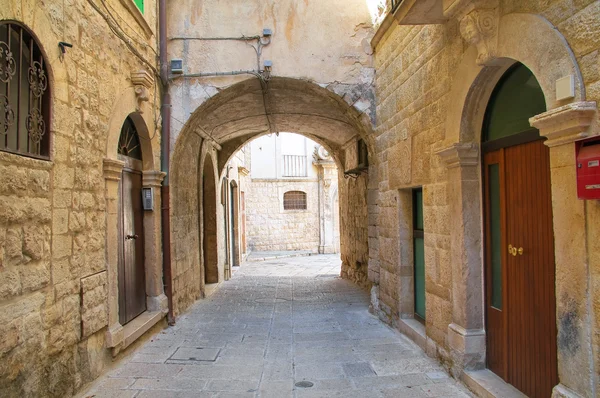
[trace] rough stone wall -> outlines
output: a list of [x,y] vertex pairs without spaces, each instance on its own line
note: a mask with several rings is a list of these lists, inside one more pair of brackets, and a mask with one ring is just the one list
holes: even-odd
[[[449,133],[445,127],[449,104],[453,99],[449,98],[454,76],[469,45],[461,37],[456,19],[442,25],[412,26],[392,25],[377,46],[375,53],[377,109],[376,152],[379,161],[378,252],[379,269],[371,269],[371,280],[376,283],[374,305],[382,318],[394,324],[401,317],[408,317],[413,310],[409,297],[403,297],[402,292],[412,293],[412,246],[405,232],[412,227],[410,189],[420,186],[424,187],[426,266],[427,335],[440,349],[441,356],[447,347],[447,332],[452,312],[452,271],[450,257],[450,236],[457,225],[450,211],[449,194],[452,188],[447,182],[447,169],[435,152],[444,148],[442,142]],[[579,255],[580,249],[588,251],[589,267],[576,270],[582,284],[589,283],[589,288],[572,286],[573,275],[557,275],[557,287],[561,285],[566,297],[558,296],[559,350],[561,333],[578,347],[571,358],[572,369],[561,375],[561,379],[576,380],[578,376],[566,375],[574,372],[584,375],[570,387],[584,396],[590,396],[590,377],[598,387],[598,376],[591,375],[583,352],[579,351],[585,345],[587,330],[593,330],[592,354],[596,368],[600,363],[598,310],[599,264],[597,253],[598,228],[592,217],[598,215],[598,202],[588,201],[580,212],[576,198],[554,197],[554,204],[566,204],[567,214],[555,214],[555,221],[571,229],[575,214],[585,220],[576,228],[587,231],[587,237],[564,248],[564,256]],[[579,1],[499,0],[499,14],[520,13],[538,14],[547,19],[566,39],[581,70],[588,101],[600,101],[600,34],[600,3],[592,0]],[[570,163],[559,171],[561,160],[553,161],[553,184],[555,178],[572,183],[575,171]],[[567,153],[555,155],[562,159],[572,158],[574,151],[570,146]],[[593,298],[592,313],[586,310],[588,293]],[[597,127],[592,127],[592,133],[598,134]],[[583,246],[583,240],[588,242],[587,250]],[[570,301],[572,310],[567,312]],[[574,324],[581,328],[575,331]]]
[[[107,293],[105,199],[103,169],[103,158],[107,157],[108,124],[123,87],[131,87],[130,72],[145,68],[113,33],[104,20],[87,2],[19,0],[8,0],[0,8],[0,20],[16,20],[28,27],[39,40],[49,69],[52,113],[47,134],[52,134],[52,150],[49,162],[0,152],[0,390],[3,397],[32,396],[68,396],[98,375],[110,361],[110,352],[103,346],[107,322]],[[140,44],[138,51],[154,64],[154,39],[146,39],[142,29],[118,0],[108,0],[107,4],[124,27]],[[59,60],[58,41],[72,43],[63,60]],[[154,26],[155,17],[152,2],[147,1],[149,26]],[[154,158],[159,158],[158,140],[153,140]],[[152,106],[146,107],[148,119],[152,118]],[[156,126],[148,124],[151,136]],[[150,89],[150,104],[155,99]]]
[[[317,253],[319,244],[319,204],[318,181],[314,180],[293,181],[285,180],[262,180],[252,179],[250,186],[250,191],[247,195],[247,210],[248,242],[250,251],[267,251],[308,250]],[[307,210],[283,210],[283,194],[289,191],[304,191],[307,195]]]

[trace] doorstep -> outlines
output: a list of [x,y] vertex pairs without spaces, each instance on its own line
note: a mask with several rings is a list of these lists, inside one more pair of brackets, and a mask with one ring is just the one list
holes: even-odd
[[463,371],[461,379],[466,386],[480,397],[487,398],[527,398],[527,396],[523,394],[514,387],[506,382],[487,368],[483,370],[473,371]]
[[149,330],[161,320],[166,314],[161,311],[154,311],[152,312],[146,311],[122,327],[124,335],[123,344],[120,348],[121,350],[126,348],[134,342],[141,336]]

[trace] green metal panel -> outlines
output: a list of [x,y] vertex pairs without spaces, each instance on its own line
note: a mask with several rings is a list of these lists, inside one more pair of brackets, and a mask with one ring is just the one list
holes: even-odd
[[489,182],[490,230],[491,250],[492,293],[491,304],[494,308],[502,309],[502,265],[501,261],[502,257],[501,236],[500,196],[500,185],[499,164],[492,164],[488,166]]
[[425,292],[425,267],[424,244],[424,238],[414,238],[414,276],[415,284],[414,282],[415,296],[415,313],[424,320],[426,317]]
[[142,12],[142,15],[144,12],[144,0],[133,0],[138,9]]
[[426,317],[425,288],[425,267],[423,219],[423,193],[422,189],[417,189],[413,191],[413,216],[414,266],[414,290],[415,314],[424,320]]
[[532,129],[528,119],[546,111],[545,97],[539,84],[532,72],[524,65],[519,63],[504,74],[494,91],[487,108],[484,126],[483,141],[491,141],[520,133]]

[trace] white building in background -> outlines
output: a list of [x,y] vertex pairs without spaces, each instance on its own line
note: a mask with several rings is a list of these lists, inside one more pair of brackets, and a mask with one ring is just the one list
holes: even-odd
[[306,250],[316,253],[339,253],[339,223],[338,174],[336,165],[325,149],[313,141],[301,135],[290,133],[269,134],[258,138],[250,143],[250,179],[245,188],[245,228],[248,251],[275,251]]

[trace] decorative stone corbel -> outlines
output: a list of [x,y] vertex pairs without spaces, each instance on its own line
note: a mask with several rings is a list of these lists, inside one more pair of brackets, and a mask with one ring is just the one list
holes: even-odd
[[103,160],[103,166],[104,176],[106,180],[119,181],[121,178],[121,174],[125,163],[121,161],[113,159],[107,159],[109,158]]
[[454,168],[464,166],[475,166],[479,164],[479,150],[477,145],[472,143],[458,143],[435,153],[446,163],[447,168]]
[[475,46],[478,52],[478,56],[476,62],[479,65],[484,65],[490,63],[495,57],[495,53],[497,45],[499,18],[498,9],[475,9],[464,16],[460,21],[460,31],[463,38],[470,44]]
[[150,170],[148,171],[144,171],[142,177],[142,185],[145,187],[160,187],[162,184],[162,182],[166,175],[166,173],[161,171]]
[[137,103],[136,110],[141,113],[143,113],[142,108],[142,102],[148,101],[149,99],[148,89],[152,87],[154,83],[154,79],[152,75],[148,71],[144,70],[133,72],[131,74],[131,80],[134,87]]
[[532,126],[540,130],[540,135],[546,137],[545,145],[552,147],[569,143],[589,137],[589,128],[597,112],[597,106],[596,102],[591,102],[583,101],[569,104],[546,112],[533,117],[529,121]]

